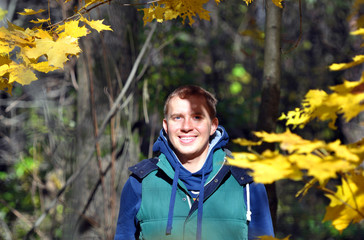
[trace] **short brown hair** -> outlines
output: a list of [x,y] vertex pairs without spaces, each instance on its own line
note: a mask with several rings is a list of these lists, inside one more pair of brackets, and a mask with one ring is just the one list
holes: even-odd
[[182,86],[173,91],[167,98],[165,102],[164,109],[164,114],[165,118],[167,118],[168,112],[168,105],[170,101],[173,97],[177,96],[182,99],[189,98],[187,97],[194,96],[200,96],[204,98],[207,104],[208,110],[207,108],[210,118],[213,119],[216,117],[216,108],[217,100],[212,93],[209,92],[201,87],[194,85],[185,85],[187,86]]

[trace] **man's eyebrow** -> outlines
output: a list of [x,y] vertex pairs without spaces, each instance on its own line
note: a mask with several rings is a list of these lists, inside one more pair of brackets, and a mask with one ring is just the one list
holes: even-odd
[[181,116],[183,114],[179,113],[176,113],[172,114],[169,116],[170,118],[175,117]]

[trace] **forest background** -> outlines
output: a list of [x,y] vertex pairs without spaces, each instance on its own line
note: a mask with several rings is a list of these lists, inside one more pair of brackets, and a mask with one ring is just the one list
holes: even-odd
[[[234,0],[220,3],[210,2],[205,5],[210,12],[211,21],[196,19],[192,25],[181,23],[180,19],[159,23],[143,24],[143,13],[137,11],[139,5],[127,6],[127,1],[113,1],[90,12],[91,19],[104,19],[104,24],[110,25],[113,31],[94,32],[80,41],[82,52],[77,59],[72,57],[65,65],[65,70],[38,75],[39,80],[25,86],[15,84],[11,94],[0,92],[0,209],[1,237],[5,239],[80,239],[111,239],[116,223],[119,196],[128,175],[127,168],[142,159],[152,156],[151,147],[161,127],[163,102],[170,91],[183,84],[198,84],[213,92],[219,100],[218,115],[220,122],[227,130],[231,139],[241,137],[250,138],[251,132],[257,128],[263,76],[265,4],[262,0],[257,0],[248,6],[243,2]],[[317,88],[327,90],[329,86],[342,83],[343,79],[358,80],[362,71],[361,65],[346,71],[330,72],[328,66],[335,62],[348,62],[360,49],[361,39],[348,33],[355,29],[357,19],[353,15],[353,1],[310,1],[284,1],[282,21],[282,63],[280,105],[279,112],[286,112],[298,106],[308,90]],[[310,194],[297,201],[295,194],[304,184],[282,179],[277,184],[278,206],[276,230],[277,238],[291,235],[291,239],[360,239],[364,234],[363,224],[351,225],[340,234],[327,222],[322,223],[325,207],[329,201],[320,191],[310,190]],[[23,27],[33,27],[29,21],[35,17],[19,15],[25,8],[49,10],[35,16],[40,18],[49,16],[54,23],[71,16],[78,1],[26,1],[9,0],[0,2],[0,7],[8,11],[6,17],[10,22]],[[334,131],[321,123],[314,123],[302,130],[294,130],[308,139],[324,139],[328,141],[339,138],[345,143],[350,143],[362,138],[363,132],[359,116],[350,122],[337,121],[338,131]],[[123,89],[127,90],[120,109],[110,122],[105,133],[99,133],[98,129],[113,102]],[[125,88],[137,57],[143,46],[147,50],[129,87]],[[94,138],[100,135],[100,141],[96,144],[94,158],[87,162],[89,153],[93,152]],[[72,178],[72,183],[63,191],[59,191]],[[284,123],[278,122],[278,131],[284,129]],[[236,151],[240,148],[232,143],[229,148]]]

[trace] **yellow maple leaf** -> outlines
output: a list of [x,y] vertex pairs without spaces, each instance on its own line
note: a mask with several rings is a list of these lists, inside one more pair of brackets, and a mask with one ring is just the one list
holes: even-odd
[[364,35],[364,28],[359,28],[359,29],[350,33],[352,35]]
[[148,8],[141,9],[144,13],[143,19],[144,23],[152,22],[155,18],[157,22],[162,22],[165,20],[170,20],[179,17],[181,17],[183,24],[187,17],[191,26],[194,22],[194,17],[199,15],[200,19],[210,20],[209,11],[203,8],[203,5],[209,1],[207,0],[177,0],[173,1],[165,0],[161,0],[156,3],[151,4]]
[[9,84],[12,84],[13,82],[17,82],[23,85],[28,84],[33,81],[37,80],[37,77],[29,67],[22,65],[24,64],[18,64],[13,62],[9,64],[0,65],[0,76],[4,76],[5,74],[9,74],[8,81]]
[[267,150],[260,156],[250,153],[232,153],[234,159],[228,159],[228,163],[235,166],[243,168],[248,168],[252,169],[252,175],[255,181],[261,183],[268,184],[278,180],[286,178],[294,180],[298,180],[302,179],[303,174],[298,168],[293,165],[288,157],[280,154],[276,151],[273,152],[269,150]]
[[282,1],[284,0],[272,0],[272,1],[277,7],[282,8],[283,8]]
[[86,18],[82,17],[81,20],[82,21],[89,25],[92,28],[98,31],[99,32],[103,31],[104,30],[113,31],[109,25],[102,24],[104,20],[87,20]]
[[59,68],[51,66],[50,66],[48,62],[41,62],[37,63],[33,63],[29,65],[31,68],[37,71],[47,73],[51,71],[57,70]]
[[29,58],[37,59],[41,56],[47,56],[48,61],[49,65],[58,68],[63,69],[63,64],[68,61],[68,55],[78,55],[81,51],[80,47],[79,47],[77,38],[69,36],[59,37],[56,41],[47,38],[43,39],[35,39],[36,46],[32,48],[24,48],[24,54]]
[[36,37],[40,39],[46,39],[53,40],[53,38],[48,31],[46,31],[42,29],[38,29],[35,34],[35,38]]
[[17,68],[13,68],[15,69],[9,74],[9,83],[16,82],[21,83],[19,84],[25,85],[29,84],[33,81],[37,80],[38,79],[34,73],[30,68],[24,67],[21,65],[17,65]]
[[[10,59],[8,54],[1,54],[0,52],[0,66],[6,64],[8,64],[12,62],[12,60]],[[0,44],[0,48],[1,50],[1,46]]]
[[7,54],[12,51],[12,49],[16,46],[11,46],[9,43],[5,42],[3,42],[0,38],[0,54]]
[[329,66],[330,70],[335,71],[347,69],[358,65],[363,63],[364,61],[364,55],[358,55],[354,57],[352,62],[346,63],[335,63]]
[[[277,152],[266,151],[260,155],[249,153],[233,153],[234,159],[229,161],[230,164],[246,168],[250,168],[254,171],[253,176],[260,182],[267,183],[284,178],[296,180],[300,180],[302,175],[300,171],[304,171],[307,176],[312,176],[323,186],[331,178],[336,178],[337,174],[343,172],[350,171],[357,168],[361,161],[361,157],[357,154],[364,154],[364,146],[361,151],[353,151],[354,146],[350,146],[342,145],[339,140],[329,143],[317,140],[306,140],[297,135],[292,133],[288,129],[283,133],[277,133],[255,132],[255,135],[263,142],[276,143],[280,143],[280,148],[287,151],[289,155],[283,155]],[[238,139],[233,141],[245,145],[255,145],[249,141],[242,139]],[[274,176],[269,175],[273,173]]]
[[45,19],[41,19],[37,18],[37,20],[30,20],[31,23],[40,24],[41,23],[50,22],[50,18]]
[[341,84],[340,84],[333,86],[328,87],[333,91],[340,94],[352,93],[353,90],[357,87],[364,83],[364,79],[363,77],[364,73],[363,73],[360,80],[358,81],[351,81],[343,80],[345,81]]
[[70,36],[75,38],[79,38],[85,36],[89,33],[89,31],[85,26],[79,27],[79,20],[71,20],[73,21],[69,21],[64,24],[64,32],[60,33],[59,36],[60,37]]
[[326,213],[323,221],[331,221],[334,227],[341,232],[352,222],[356,223],[362,221],[364,218],[364,171],[357,171],[345,175],[342,181],[342,185],[337,187],[337,191],[335,195],[327,194],[326,195],[330,200],[330,204],[326,208]]
[[24,31],[24,29],[20,30],[16,29],[6,29],[5,27],[1,27],[0,30],[0,40],[2,43],[2,45],[6,44],[15,45],[19,45],[20,47],[22,46],[31,44],[32,40],[32,36],[31,36]]
[[18,14],[23,15],[33,15],[46,11],[43,9],[39,9],[41,10],[36,11],[32,9],[24,9],[23,12],[18,12]]
[[250,146],[261,145],[262,141],[251,141],[246,139],[240,138],[236,139],[234,139],[233,142],[242,146]]

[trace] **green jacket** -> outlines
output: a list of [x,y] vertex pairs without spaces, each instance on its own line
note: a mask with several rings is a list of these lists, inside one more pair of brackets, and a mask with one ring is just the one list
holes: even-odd
[[[198,200],[193,201],[182,181],[178,180],[178,187],[176,195],[173,217],[173,226],[171,235],[164,235],[166,228],[174,171],[165,156],[161,154],[158,160],[154,159],[154,164],[148,163],[146,168],[145,163],[132,169],[133,173],[142,178],[142,199],[140,208],[137,214],[137,219],[139,220],[141,231],[140,239],[153,240],[173,239],[174,240],[185,240],[196,239],[197,218]],[[234,239],[248,239],[248,228],[246,215],[247,211],[244,200],[244,189],[247,183],[252,182],[252,179],[246,174],[244,170],[225,165],[225,152],[220,149],[215,152],[213,158],[213,171],[210,173],[205,185],[205,194],[203,206],[202,235],[202,239],[211,240]]]

